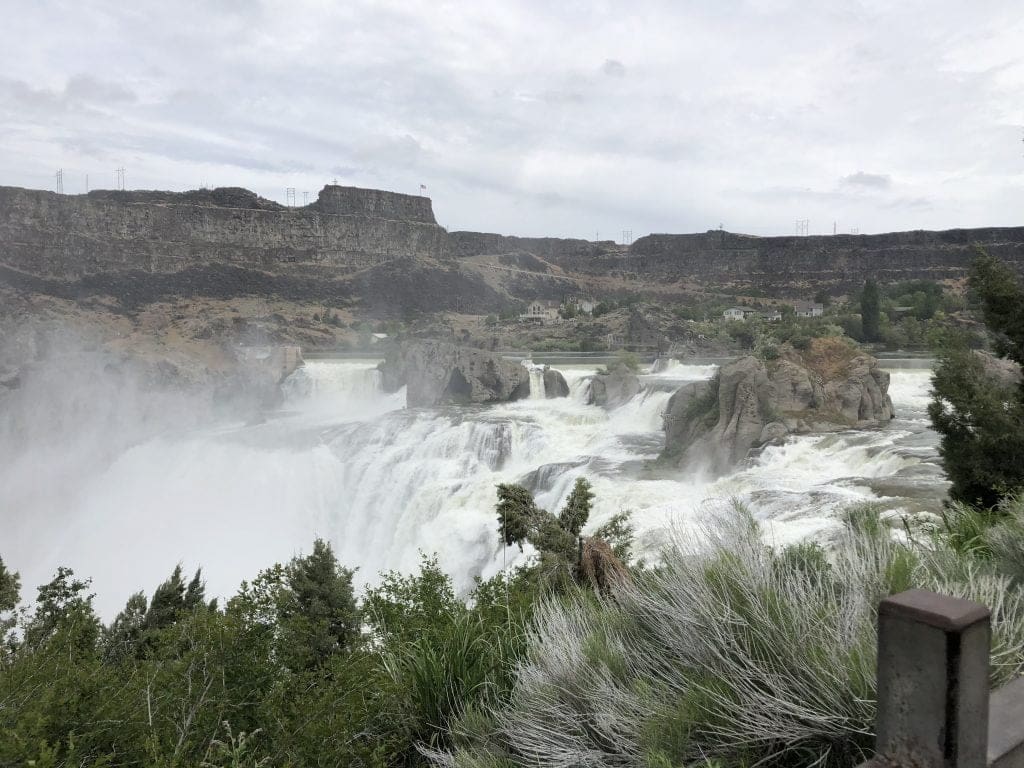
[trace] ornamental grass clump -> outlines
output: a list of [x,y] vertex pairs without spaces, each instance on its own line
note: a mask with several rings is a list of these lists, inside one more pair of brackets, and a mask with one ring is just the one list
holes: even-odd
[[462,766],[526,766],[553,768],[576,766],[675,766],[711,762],[726,766],[805,766],[852,767],[872,754],[875,707],[876,611],[880,598],[916,586],[976,600],[993,607],[993,684],[1015,677],[1024,665],[1024,597],[1009,577],[981,562],[957,556],[937,537],[928,548],[904,542],[869,509],[850,515],[848,531],[828,552],[813,543],[780,548],[766,547],[759,525],[746,510],[736,506],[721,518],[698,548],[677,544],[664,554],[661,566],[620,585],[609,597],[579,594],[545,601],[539,606],[525,656],[519,664],[507,703],[464,719],[453,730],[454,751],[433,757],[442,764]]

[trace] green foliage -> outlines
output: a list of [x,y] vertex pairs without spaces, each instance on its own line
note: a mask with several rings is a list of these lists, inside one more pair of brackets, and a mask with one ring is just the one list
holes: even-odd
[[[992,509],[1002,499],[1024,488],[1024,463],[1019,459],[1024,453],[1024,389],[1010,380],[1001,380],[987,371],[981,357],[970,349],[969,342],[961,335],[947,334],[938,354],[938,363],[933,376],[933,398],[928,410],[933,426],[942,437],[940,449],[947,474],[952,482],[950,496],[955,500]],[[971,291],[979,299],[986,324],[995,337],[996,349],[1017,363],[1024,359],[1024,288],[1012,270],[982,252],[974,261],[970,282]]]
[[971,292],[980,300],[984,322],[994,337],[996,353],[1024,366],[1024,288],[1017,273],[1009,266],[980,250],[972,265],[970,281]]
[[572,491],[558,518],[559,526],[573,536],[578,536],[589,517],[594,496],[589,482],[581,477],[576,480]]
[[880,298],[877,284],[873,279],[869,279],[865,282],[860,299],[860,309],[863,337],[865,341],[873,342],[880,340]]
[[537,608],[534,636],[506,702],[485,721],[472,714],[451,757],[456,765],[563,766],[584,755],[591,765],[769,765],[785,768],[808,765],[853,768],[871,755],[875,709],[876,610],[879,598],[912,585],[1004,607],[993,616],[992,684],[1012,678],[1024,667],[1024,593],[1001,574],[952,559],[940,539],[920,548],[898,543],[876,509],[862,508],[849,515],[856,524],[827,552],[815,545],[802,544],[774,550],[765,547],[757,522],[742,508],[724,515],[698,551],[676,548],[665,552],[661,566],[619,593],[614,601],[598,601],[581,594],[543,603]]
[[[8,632],[15,627],[16,622],[14,612],[20,600],[20,577],[18,573],[10,571],[4,564],[2,557],[0,557],[0,662],[3,658],[3,648],[7,643]],[[3,617],[6,612],[9,616]]]

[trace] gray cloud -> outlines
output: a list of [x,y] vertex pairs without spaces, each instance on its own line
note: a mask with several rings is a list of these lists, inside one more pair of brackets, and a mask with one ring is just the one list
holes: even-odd
[[892,179],[890,175],[869,173],[861,171],[856,172],[856,173],[842,177],[841,183],[845,185],[870,188],[875,189],[889,189],[892,185]]
[[728,15],[713,6],[642,0],[630,12],[580,11],[528,2],[472,5],[456,16],[440,14],[425,0],[386,4],[365,0],[336,5],[297,0],[289,9],[238,0],[193,5],[99,0],[86,6],[41,0],[7,16],[0,54],[0,183],[45,187],[63,167],[68,192],[77,178],[108,179],[114,167],[127,166],[133,187],[186,188],[199,182],[242,185],[281,201],[286,187],[315,191],[337,174],[342,182],[412,191],[427,183],[439,218],[455,228],[590,237],[597,231],[702,231],[719,226],[760,234],[791,232],[794,219],[810,218],[813,226],[867,231],[1019,222],[1021,179],[1019,94],[1024,87],[1024,68],[1018,42],[1024,28],[1013,0],[967,6],[954,0],[936,0],[925,18],[915,8],[871,2],[806,9],[787,3],[740,0]]

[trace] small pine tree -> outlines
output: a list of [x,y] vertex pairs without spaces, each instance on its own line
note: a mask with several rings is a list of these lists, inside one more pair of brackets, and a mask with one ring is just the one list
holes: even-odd
[[317,538],[312,552],[308,556],[294,558],[286,569],[286,582],[290,592],[283,604],[282,618],[290,624],[291,631],[302,644],[307,663],[322,663],[333,653],[349,647],[358,635],[360,623],[352,582],[354,571],[340,566],[329,543]]
[[157,630],[165,628],[174,624],[184,607],[184,599],[186,587],[182,575],[182,566],[178,563],[168,579],[159,585],[154,592],[145,617],[145,626],[147,630]]
[[497,506],[499,529],[499,536],[506,547],[516,543],[521,551],[539,512],[529,491],[521,486],[514,484],[498,484],[497,489],[498,502]]
[[144,593],[140,591],[130,596],[124,609],[119,613],[103,633],[102,645],[104,658],[110,662],[138,656],[143,646],[143,639],[147,610],[147,600]]
[[575,537],[579,535],[588,520],[594,496],[590,483],[583,477],[577,479],[566,503],[559,515],[559,522],[562,528]]

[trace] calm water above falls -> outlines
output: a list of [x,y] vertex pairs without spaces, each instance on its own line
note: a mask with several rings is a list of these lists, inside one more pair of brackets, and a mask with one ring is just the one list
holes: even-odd
[[42,583],[59,563],[71,565],[80,575],[92,575],[100,612],[111,616],[137,588],[149,592],[181,560],[187,569],[202,564],[212,594],[229,594],[261,568],[308,548],[314,535],[330,538],[344,563],[359,567],[359,580],[371,583],[382,569],[415,569],[421,552],[436,554],[462,587],[524,557],[516,549],[497,546],[494,484],[519,481],[532,489],[542,507],[557,509],[580,474],[589,477],[596,493],[595,525],[621,510],[631,510],[643,549],[653,553],[671,528],[684,535],[713,504],[733,497],[746,501],[769,526],[769,535],[778,541],[827,536],[837,527],[836,510],[857,500],[882,499],[890,508],[936,509],[945,486],[925,413],[931,371],[893,360],[891,394],[899,417],[885,428],[795,439],[767,449],[737,473],[713,482],[650,468],[662,445],[661,414],[673,388],[684,381],[711,377],[716,366],[677,365],[645,378],[647,390],[611,413],[585,404],[589,366],[562,366],[572,394],[561,400],[534,399],[484,408],[404,409],[404,393],[382,394],[374,361],[310,361],[286,382],[284,411],[260,425],[223,427],[166,435],[126,448],[73,490],[57,524],[42,509],[16,531],[16,551],[2,554],[22,571],[26,586]]

